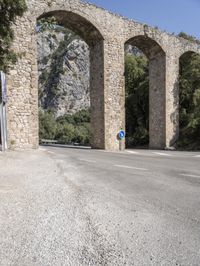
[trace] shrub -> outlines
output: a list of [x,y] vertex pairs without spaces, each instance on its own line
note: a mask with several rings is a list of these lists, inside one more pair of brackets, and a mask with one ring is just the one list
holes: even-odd
[[57,126],[55,119],[52,113],[48,112],[45,112],[41,110],[39,112],[39,137],[41,142],[41,139],[48,139],[52,140],[54,139],[56,134]]
[[90,111],[88,110],[82,110],[72,115],[66,115],[55,119],[52,113],[50,112],[40,111],[39,117],[40,121],[39,123],[40,125],[40,142],[41,140],[42,139],[46,139],[57,140],[59,143],[64,144],[69,144],[78,143],[81,145],[89,145],[90,143],[91,134],[90,117]]

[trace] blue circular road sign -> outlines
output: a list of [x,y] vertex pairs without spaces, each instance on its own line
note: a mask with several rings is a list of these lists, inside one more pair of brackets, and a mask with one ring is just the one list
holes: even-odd
[[118,135],[120,139],[124,139],[125,137],[125,131],[121,130]]

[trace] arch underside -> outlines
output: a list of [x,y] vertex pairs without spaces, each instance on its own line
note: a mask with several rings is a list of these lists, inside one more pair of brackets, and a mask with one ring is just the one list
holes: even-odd
[[126,43],[127,44],[138,47],[147,57],[149,59],[151,59],[158,56],[159,55],[163,55],[164,57],[165,53],[164,50],[162,48],[156,41],[152,39],[147,36],[143,35],[138,35],[128,40]]
[[59,24],[71,30],[81,37],[89,46],[95,45],[98,42],[103,40],[103,36],[100,32],[93,24],[83,17],[75,13],[67,11],[57,10],[56,11],[52,11],[47,13],[42,14],[38,19],[50,17],[55,17]]

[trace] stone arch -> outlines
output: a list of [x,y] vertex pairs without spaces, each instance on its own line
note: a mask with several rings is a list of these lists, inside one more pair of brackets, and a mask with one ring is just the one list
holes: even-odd
[[187,50],[181,53],[180,52],[179,59],[179,60],[183,57],[187,55],[190,56],[194,54],[200,54],[200,52],[198,53],[197,51],[191,50]]
[[149,37],[145,35],[138,35],[134,37],[133,37],[126,41],[126,44],[130,44],[130,45],[138,47],[147,57],[149,59],[153,58],[159,55],[165,55],[165,53],[164,51],[158,42]]
[[55,10],[43,13],[44,14],[39,15],[37,19],[45,18],[53,16],[55,17],[59,24],[70,29],[78,35],[90,46],[94,45],[98,42],[103,40],[104,38],[102,34],[99,29],[95,26],[93,22],[89,21],[88,19],[81,15],[75,12],[66,10],[59,10],[55,9]]
[[91,119],[92,137],[91,142],[92,148],[98,148],[105,149],[105,143],[104,130],[105,132],[104,123],[104,68],[103,49],[104,39],[102,35],[98,29],[89,21],[85,18],[75,12],[63,10],[56,10],[41,14],[37,19],[45,18],[54,16],[60,25],[70,29],[82,38],[88,45],[90,49],[90,91],[91,113]]
[[162,48],[156,41],[149,37],[145,35],[138,35],[126,41],[125,44],[129,44],[137,47],[146,55],[149,60],[149,147],[161,149],[165,148],[166,144],[166,139],[165,112],[165,104],[166,82],[166,56],[165,52]]

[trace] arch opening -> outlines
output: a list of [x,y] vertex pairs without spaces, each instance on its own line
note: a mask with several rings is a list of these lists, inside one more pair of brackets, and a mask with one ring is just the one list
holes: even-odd
[[40,124],[40,141],[52,141],[64,144],[89,145],[94,148],[104,148],[104,100],[103,41],[103,37],[94,25],[81,16],[71,12],[61,11],[54,11],[42,15],[38,18],[37,23],[38,64],[39,82],[39,94]]
[[178,147],[182,149],[195,150],[200,150],[200,54],[190,51],[188,51],[182,55],[179,59],[179,64],[180,68],[179,73],[179,132]]
[[165,70],[166,64],[165,53],[158,43],[146,36],[137,36],[125,42],[125,67],[126,101],[126,129],[127,133],[126,144],[126,148],[135,147],[148,147],[161,149],[165,147],[165,108],[164,110],[165,102]]
[[125,47],[125,79],[126,97],[125,101],[126,113],[126,148],[141,147],[147,147],[149,144],[149,61],[142,51],[135,46],[129,45],[127,44]]

